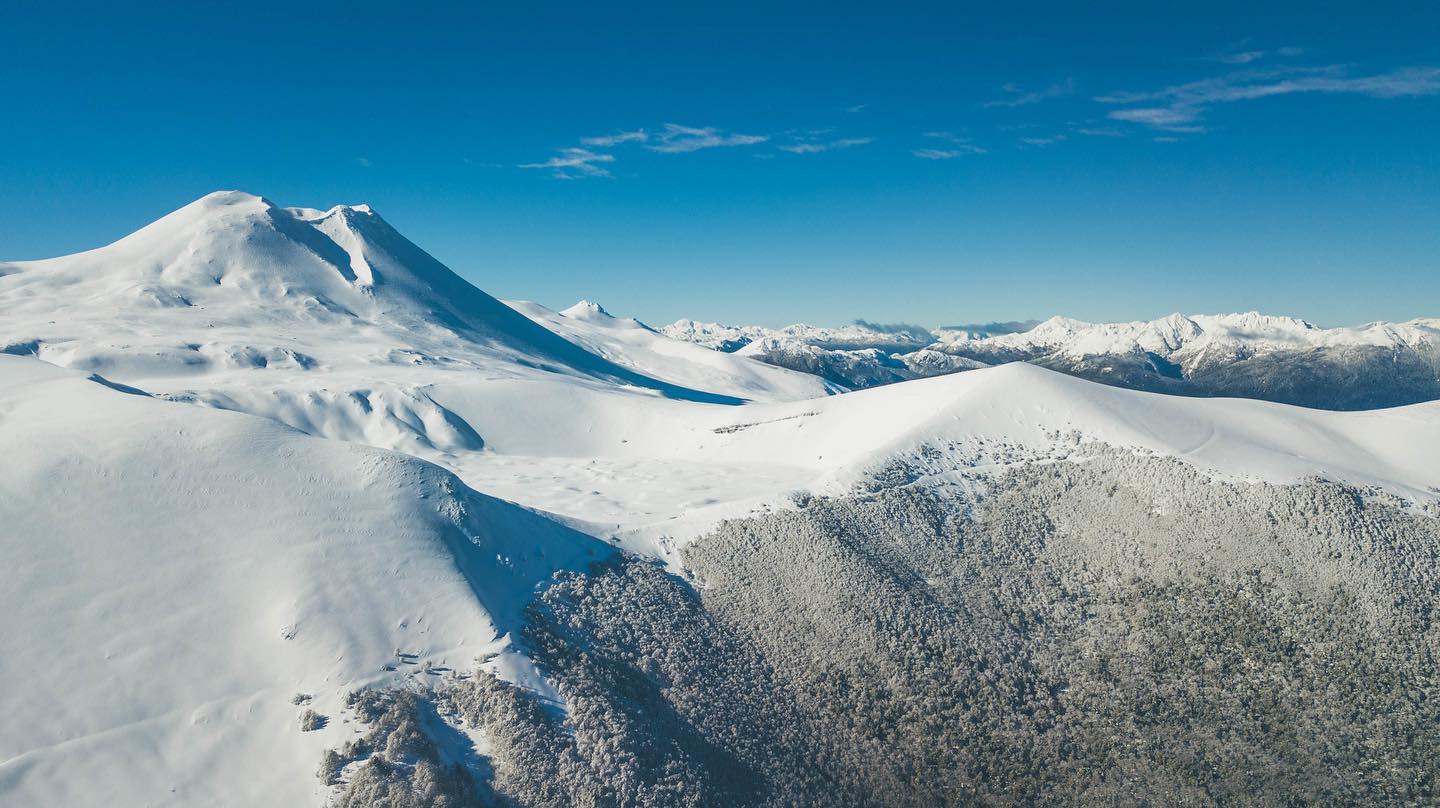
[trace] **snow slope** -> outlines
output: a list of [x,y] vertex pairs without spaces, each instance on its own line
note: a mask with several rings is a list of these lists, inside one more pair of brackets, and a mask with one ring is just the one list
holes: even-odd
[[[562,393],[529,397],[519,385],[507,394],[512,401],[475,418],[496,440],[486,451],[456,457],[455,470],[476,488],[569,517],[630,549],[661,557],[722,519],[783,505],[790,490],[840,494],[894,460],[979,472],[1020,462],[1073,455],[1078,445],[1091,440],[1182,459],[1212,473],[1240,479],[1289,482],[1312,476],[1381,487],[1407,497],[1432,498],[1440,489],[1440,402],[1368,412],[1320,411],[1245,399],[1197,399],[1125,390],[1078,379],[1023,362],[808,401],[728,407],[594,397],[581,404]],[[445,405],[467,412],[465,403],[447,400]]]
[[702,389],[756,401],[814,398],[834,391],[833,387],[812,375],[779,368],[739,355],[711,350],[691,342],[668,337],[633,318],[616,318],[595,302],[581,301],[559,313],[527,301],[506,301],[512,308],[552,331],[604,358],[646,375],[696,389]]
[[[0,733],[0,791],[18,802],[206,805],[317,804],[325,797],[312,774],[322,749],[342,744],[351,728],[337,722],[315,733],[299,733],[293,693],[314,693],[314,710],[333,716],[346,689],[407,675],[383,670],[398,648],[447,667],[466,667],[482,652],[503,650],[530,591],[556,568],[574,568],[607,552],[606,546],[526,511],[474,492],[434,465],[352,443],[315,439],[259,418],[160,401],[26,358],[0,356],[0,540],[5,560],[0,596],[12,652],[1,664],[7,732]],[[1254,401],[1185,399],[1120,390],[1017,364],[803,402],[732,407],[653,399],[633,413],[633,399],[579,399],[598,408],[568,419],[559,415],[578,400],[523,390],[494,416],[498,448],[469,453],[475,465],[460,464],[471,482],[537,505],[559,506],[575,519],[596,521],[595,498],[568,499],[564,489],[599,483],[630,525],[619,536],[628,547],[661,557],[722,517],[780,505],[788,489],[838,493],[889,461],[929,457],[934,468],[987,468],[1067,450],[1083,438],[1174,456],[1223,475],[1282,481],[1317,474],[1429,498],[1440,484],[1440,403],[1365,413],[1318,412]],[[501,657],[511,676],[536,685],[522,656]],[[689,487],[711,498],[682,508],[675,495]],[[525,417],[557,428],[526,428]]]
[[1440,469],[1432,459],[1440,454],[1440,401],[1371,412],[1329,412],[1243,399],[1202,400],[1125,390],[1078,379],[1020,362],[956,375],[914,381],[798,405],[747,407],[734,414],[734,425],[750,423],[716,448],[720,457],[792,457],[823,473],[845,476],[899,456],[913,455],[921,446],[974,450],[982,444],[1010,444],[1043,452],[1074,441],[1072,436],[1184,459],[1208,471],[1232,477],[1285,482],[1312,476],[1389,488],[1404,495],[1428,497],[1440,492]]
[[[1016,430],[1078,430],[1104,440],[1132,440],[1135,407],[1177,420],[1140,430],[1174,438],[1139,444],[1157,451],[1188,455],[1197,441],[1172,432],[1181,424],[1239,407],[1244,421],[1251,405],[1224,402],[1198,411],[1194,402],[1127,396],[1044,375],[1044,392],[994,381],[1025,370],[981,371],[972,379],[902,386],[892,393],[809,401],[827,388],[812,378],[663,337],[635,321],[619,319],[586,302],[557,313],[531,303],[500,304],[433,261],[363,206],[315,210],[278,208],[257,196],[213,194],[106,248],[61,259],[10,265],[0,284],[0,343],[54,363],[92,371],[173,400],[260,415],[315,435],[412,453],[442,465],[482,490],[559,514],[598,536],[679,534],[775,500],[785,491],[844,473],[829,462],[861,463],[863,451],[882,458],[886,443],[995,439]],[[1308,323],[1251,316],[1189,320],[1178,316],[1147,325],[1139,339],[1189,345],[1198,331],[1225,327],[1228,337],[1309,333]],[[1013,419],[988,431],[958,426],[927,433],[930,412],[953,409],[952,398],[972,397],[971,388],[992,392]],[[977,340],[1019,348],[1027,340],[1063,344],[1106,329],[1057,318],[1027,332]],[[839,443],[823,451],[827,464],[810,460],[815,423],[841,423]],[[1113,396],[1103,408],[1072,418],[1047,401]],[[762,441],[750,452],[739,451],[754,435],[785,436],[794,428],[800,442],[792,452]],[[1253,418],[1330,424],[1324,414],[1268,415],[1276,410],[1260,404]],[[930,366],[954,369],[953,362],[918,362],[893,370],[918,374]],[[1299,445],[1276,448],[1280,456],[1308,454],[1301,433]],[[776,425],[717,433],[716,429],[778,420]],[[846,421],[840,414],[872,400],[874,407]],[[1243,442],[1250,434],[1233,426],[1214,428]],[[1365,479],[1390,479],[1384,467],[1364,472]],[[1346,457],[1335,457],[1336,469],[1357,467]],[[936,397],[910,406],[921,389]]]
[[149,379],[251,369],[334,370],[370,365],[449,364],[501,375],[556,373],[637,387],[672,397],[731,403],[737,400],[652,379],[603,359],[545,329],[466,282],[395,231],[366,206],[337,206],[327,211],[278,207],[263,198],[239,192],[219,192],[205,197],[108,246],[80,254],[41,261],[0,264],[0,308],[7,314],[0,328],[0,352],[33,354],[58,364],[96,371],[113,378]]
[[[1020,363],[833,396],[819,380],[670,339],[585,303],[557,313],[529,303],[502,304],[456,277],[364,208],[284,209],[243,193],[210,196],[105,249],[47,261],[0,265],[0,349],[0,384],[0,607],[12,651],[0,665],[7,687],[0,694],[0,796],[23,804],[316,804],[325,797],[313,775],[320,753],[354,734],[342,723],[300,733],[293,694],[314,693],[314,710],[334,716],[341,693],[367,683],[430,680],[420,662],[466,669],[485,652],[503,675],[542,691],[546,685],[508,638],[538,583],[612,551],[606,541],[673,563],[673,550],[726,518],[788,506],[793,492],[843,493],[897,462],[914,472],[913,485],[946,485],[1021,461],[1082,459],[1086,440],[1179,458],[1218,476],[1284,482],[1317,475],[1429,500],[1440,494],[1440,402],[1366,412],[1325,412],[1241,399],[1186,399],[1107,387]],[[1114,336],[1071,321],[1051,321],[1021,338],[1185,346],[1222,327],[1196,317]],[[1222,323],[1227,339],[1311,339],[1303,325],[1243,318]]]
[[510,678],[540,686],[526,659],[509,651],[509,638],[535,585],[559,568],[578,568],[610,551],[605,545],[516,506],[471,491],[447,472],[416,459],[355,444],[314,439],[263,419],[160,401],[30,359],[0,356],[0,604],[9,652],[1,661],[0,794],[6,804],[213,805],[318,805],[323,796],[313,773],[322,750],[344,742],[352,730],[337,720],[318,732],[300,733],[292,695],[314,694],[313,710],[338,717],[342,693],[358,685],[411,676],[426,662],[467,670],[481,653],[503,653],[491,665]]

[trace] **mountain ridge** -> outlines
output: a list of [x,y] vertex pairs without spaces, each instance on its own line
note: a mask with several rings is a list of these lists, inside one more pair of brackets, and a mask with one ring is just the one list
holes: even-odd
[[[515,371],[560,372],[648,389],[667,396],[734,405],[743,399],[657,380],[599,357],[530,320],[466,281],[402,236],[367,205],[333,207],[327,210],[279,207],[262,197],[234,190],[209,194],[108,245],[73,255],[35,261],[0,263],[0,304],[9,316],[0,325],[0,352],[36,354],[61,364],[83,366],[126,382],[158,374],[185,376],[215,364],[203,347],[229,332],[235,340],[217,350],[225,355],[257,350],[266,357],[303,355],[300,364],[352,362],[338,346],[363,335],[420,348],[422,353],[464,352],[475,362]],[[272,345],[249,345],[264,334]]]
[[[0,792],[28,802],[453,806],[1082,804],[1310,797],[1318,803],[1424,802],[1436,785],[1435,547],[1440,546],[1440,401],[1349,413],[1241,398],[1203,399],[1129,389],[1157,376],[1166,391],[1221,368],[1252,370],[1262,383],[1293,380],[1371,346],[1292,347],[1325,338],[1298,318],[1176,316],[1104,327],[1056,317],[1029,330],[969,328],[944,340],[906,326],[798,327],[727,352],[676,339],[584,300],[562,311],[489,297],[440,265],[363,206],[282,209],[249,194],[219,194],[109,249],[0,267],[0,552],[0,605],[19,650],[0,661],[7,723],[0,730]],[[797,346],[822,374],[840,360],[876,383],[856,391],[756,359]],[[1377,325],[1370,340],[1409,332]]]
[[1204,396],[1240,396],[1329,409],[1369,409],[1440,398],[1440,318],[1417,318],[1401,323],[1375,322],[1353,327],[1323,328],[1297,317],[1266,315],[1253,311],[1221,315],[1171,315],[1147,321],[1092,323],[1056,315],[1022,331],[1004,329],[1004,333],[933,329],[926,339],[912,331],[878,330],[859,323],[836,330],[796,324],[779,330],[748,326],[736,327],[682,320],[660,329],[667,335],[812,373],[853,389],[1018,361],[1030,362],[1092,380],[1135,389]]

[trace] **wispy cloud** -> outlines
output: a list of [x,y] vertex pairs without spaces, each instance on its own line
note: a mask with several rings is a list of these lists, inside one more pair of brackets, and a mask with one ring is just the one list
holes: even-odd
[[629,131],[623,131],[608,135],[588,137],[582,137],[579,141],[583,144],[596,147],[607,148],[629,142],[646,142],[649,136],[644,129]]
[[[768,135],[750,135],[724,132],[712,127],[698,128],[666,123],[662,131],[654,135],[644,129],[622,130],[611,134],[583,137],[579,139],[582,146],[561,148],[555,156],[543,162],[520,164],[519,169],[549,169],[554,177],[561,179],[608,178],[614,175],[602,164],[615,163],[616,157],[608,151],[601,151],[630,143],[642,144],[646,149],[660,153],[685,153],[713,147],[748,145],[770,140]],[[861,141],[852,139],[825,144],[827,148],[840,148],[857,144]]]
[[[1260,49],[1243,49],[1249,44],[1250,40],[1243,40],[1233,44],[1226,50],[1220,53],[1208,56],[1200,57],[1194,61],[1212,62],[1229,65],[1248,65],[1259,61],[1269,56],[1270,52]],[[1305,49],[1297,47],[1287,46],[1274,49],[1273,54],[1282,57],[1295,57],[1303,54]]]
[[858,104],[845,108],[844,112],[852,114],[858,113],[867,108],[867,104]]
[[1183,107],[1155,108],[1118,109],[1107,116],[1115,120],[1141,124],[1155,128],[1184,132],[1201,132],[1203,128],[1193,124],[1200,115],[1200,109],[1196,107]]
[[921,133],[924,137],[942,140],[955,144],[967,145],[973,143],[973,138],[966,135],[956,133],[946,130],[940,131],[929,131]]
[[1073,130],[1078,134],[1095,137],[1109,137],[1116,138],[1125,137],[1126,133],[1123,129],[1113,126],[1082,126]]
[[1063,134],[1057,134],[1052,136],[1042,137],[1026,137],[1020,139],[1021,144],[1030,146],[1041,147],[1049,146],[1065,141],[1069,138]]
[[865,137],[858,138],[844,138],[824,142],[810,141],[778,146],[779,150],[795,154],[814,154],[834,150],[838,150],[873,143],[873,138]]
[[565,179],[594,178],[607,178],[613,176],[609,171],[596,163],[609,163],[615,160],[613,155],[606,153],[597,153],[585,148],[573,147],[559,150],[559,154],[542,163],[520,164],[518,168],[533,169],[550,169],[556,178]]
[[752,145],[770,140],[768,135],[756,135],[733,133],[725,133],[714,127],[697,128],[667,123],[662,131],[655,136],[654,142],[647,144],[646,148],[659,153],[685,153],[709,148]]
[[948,145],[944,148],[929,147],[913,149],[911,153],[917,157],[930,160],[946,160],[969,155],[987,154],[987,149],[976,145],[971,142],[971,138],[956,134],[950,131],[928,131],[921,134],[925,137],[945,141]]
[[1212,61],[1225,64],[1238,65],[1248,64],[1262,59],[1265,55],[1265,51],[1261,50],[1253,50],[1251,51],[1233,52],[1209,57],[1205,57],[1207,61]]
[[1440,94],[1440,67],[1410,67],[1380,74],[1352,77],[1343,66],[1296,67],[1234,72],[1220,77],[1196,81],[1148,92],[1120,92],[1096,98],[1101,103],[1123,105],[1143,105],[1109,112],[1109,118],[1171,131],[1190,132],[1204,131],[1198,122],[1211,105],[1299,93],[1352,94],[1385,99]]
[[954,148],[943,149],[931,148],[912,149],[912,154],[917,157],[930,160],[946,160],[969,155],[985,154],[987,150],[981,147],[965,144],[959,144]]
[[1266,55],[1266,51],[1249,47],[1253,41],[1253,37],[1248,37],[1231,43],[1222,50],[1216,53],[1191,59],[1188,61],[1210,62],[1231,65],[1246,65],[1263,59]]
[[994,100],[984,104],[986,108],[1003,107],[1018,107],[1038,103],[1047,99],[1069,95],[1073,93],[1075,88],[1074,78],[1068,78],[1061,82],[1058,82],[1042,89],[1033,91],[1024,91],[1020,86],[1013,84],[1007,84],[1002,88],[1010,97]]

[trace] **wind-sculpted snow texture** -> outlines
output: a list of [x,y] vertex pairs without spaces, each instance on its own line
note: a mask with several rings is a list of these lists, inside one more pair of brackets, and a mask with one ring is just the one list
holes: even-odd
[[[799,509],[728,522],[684,550],[685,580],[639,560],[615,560],[557,580],[532,608],[526,636],[568,706],[563,716],[486,676],[456,682],[436,699],[442,710],[485,739],[491,755],[471,773],[499,799],[514,805],[671,805],[1270,804],[1426,804],[1440,797],[1440,676],[1437,672],[1440,510],[1321,480],[1279,485],[1219,482],[1178,461],[1089,446],[1085,462],[1026,464],[991,482],[981,497],[947,494],[907,482],[877,482],[849,497],[809,500]],[[921,476],[898,462],[882,479],[908,482]],[[338,789],[345,795],[369,781],[345,774]]]
[[1188,317],[1178,314],[1147,322],[1091,324],[1057,316],[1026,330],[1000,333],[939,327],[929,334],[913,327],[899,332],[859,324],[836,330],[794,325],[783,329],[723,326],[683,320],[661,329],[670,336],[757,359],[778,366],[815,374],[853,390],[1017,361],[1030,362],[1075,376],[1120,387],[1193,396],[1234,396],[1336,410],[1372,409],[1440,399],[1440,320],[1415,320],[1405,323],[1374,323],[1354,328],[1323,329],[1298,318],[1269,316],[1253,313]]

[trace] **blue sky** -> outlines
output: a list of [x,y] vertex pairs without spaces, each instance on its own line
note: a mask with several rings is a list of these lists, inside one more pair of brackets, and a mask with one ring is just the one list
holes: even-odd
[[22,0],[0,10],[0,259],[38,258],[100,246],[213,189],[241,188],[290,206],[369,202],[405,234],[490,293],[562,307],[583,296],[657,324],[683,316],[732,322],[836,324],[858,318],[938,324],[1067,315],[1095,321],[1251,309],[1304,316],[1326,325],[1440,315],[1440,3],[1201,4],[1187,9],[1156,4],[838,4],[544,4],[301,4],[223,8],[194,3],[54,7]]

